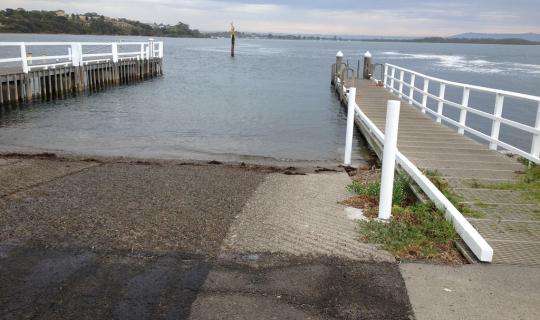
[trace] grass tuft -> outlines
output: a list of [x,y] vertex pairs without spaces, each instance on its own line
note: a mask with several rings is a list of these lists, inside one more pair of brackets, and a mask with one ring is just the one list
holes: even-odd
[[[389,223],[381,222],[377,220],[359,221],[361,237],[364,241],[379,244],[400,259],[423,260],[433,260],[452,263],[461,262],[461,256],[454,247],[453,243],[458,237],[451,223],[446,220],[443,213],[436,208],[433,203],[419,203],[412,192],[410,179],[399,173],[394,181],[392,218]],[[344,204],[362,208],[366,216],[373,218],[377,216],[380,187],[379,177],[375,176],[371,181],[354,181],[347,189],[357,195],[345,201]]]
[[369,242],[381,244],[385,250],[389,251],[403,259],[420,259],[437,260],[447,262],[453,262],[461,260],[459,254],[453,247],[453,243],[458,237],[451,223],[446,220],[443,213],[437,210],[432,203],[421,203],[403,208],[395,205],[392,212],[392,218],[389,223],[380,222],[376,220],[364,221],[360,223],[360,229],[363,239]]
[[477,188],[497,190],[503,190],[526,191],[523,195],[523,199],[540,205],[540,166],[530,162],[528,165],[519,182],[486,183],[479,182],[478,180],[473,179],[469,181],[469,186],[473,188]]

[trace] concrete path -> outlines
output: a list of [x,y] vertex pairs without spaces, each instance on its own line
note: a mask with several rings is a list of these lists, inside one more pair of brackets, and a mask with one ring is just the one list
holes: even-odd
[[299,170],[256,167],[162,162],[74,161],[49,157],[0,157],[0,314],[2,319],[38,318],[45,319],[411,319],[412,312],[399,268],[389,255],[368,245],[355,244],[354,222],[347,219],[342,207],[335,202],[343,196],[348,177],[342,173],[310,173],[298,176]]
[[345,188],[350,182],[349,175],[343,173],[326,173],[315,175],[303,175],[287,176],[280,174],[274,174],[267,176],[244,207],[242,212],[232,224],[223,246],[222,251],[241,252],[259,252],[282,253],[297,255],[323,255],[334,256],[352,260],[383,262],[395,262],[394,258],[388,253],[377,249],[373,246],[359,241],[355,223],[348,219],[343,206],[337,203],[346,198]]
[[409,295],[417,320],[446,319],[450,320],[503,319],[540,319],[540,268],[492,265],[469,265],[458,267],[422,264],[402,264],[400,268],[403,274]]

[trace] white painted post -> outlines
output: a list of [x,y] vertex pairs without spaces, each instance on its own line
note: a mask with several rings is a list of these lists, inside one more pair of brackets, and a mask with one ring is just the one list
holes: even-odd
[[411,104],[412,106],[414,95],[415,89],[414,91],[415,85],[415,79],[416,75],[415,74],[411,74],[411,77],[409,85],[410,85],[409,96],[409,104]]
[[396,71],[395,67],[392,67],[391,72],[390,88],[390,92],[393,92],[394,90],[395,75],[395,71]]
[[111,44],[112,54],[112,59],[114,63],[117,63],[118,61],[118,45],[117,43],[113,43]]
[[[500,118],[502,115],[503,106],[504,102],[504,96],[500,94],[497,93],[495,103],[494,116],[498,118],[498,119],[493,120],[492,124],[491,137],[494,141],[499,139],[499,134],[501,121]],[[490,142],[489,149],[493,150],[497,150],[498,144],[495,142]]]
[[144,44],[141,44],[140,47],[140,59],[143,60],[145,59],[145,48]]
[[383,87],[386,87],[387,86],[388,72],[388,66],[385,62],[384,66],[383,85]]
[[429,90],[429,79],[425,78],[424,79],[423,89],[422,106],[422,113],[426,113],[427,103],[428,96]]
[[387,109],[385,130],[383,158],[380,193],[379,216],[378,214],[379,219],[388,220],[391,216],[395,164],[397,151],[397,142],[399,121],[400,105],[400,101],[396,100],[389,100],[387,103]]
[[[439,93],[439,100],[438,104],[437,113],[438,115],[442,115],[443,111],[444,103],[443,101],[445,96],[445,89],[446,87],[444,83],[442,83],[440,84]],[[440,116],[437,116],[436,121],[437,123],[441,123],[441,119],[442,120]]]
[[72,65],[75,66],[81,66],[82,64],[83,59],[82,54],[82,45],[79,43],[72,43],[71,46],[71,57]]
[[[531,153],[534,157],[539,158],[540,158],[540,135],[536,133],[533,137],[531,149]],[[540,131],[540,102],[539,102],[537,107],[537,111],[535,123],[535,128]]]
[[24,73],[28,73],[29,71],[28,63],[27,59],[26,46],[24,43],[20,45],[20,51],[22,62],[22,68]]
[[346,136],[345,148],[344,163],[345,166],[350,166],[352,163],[352,146],[354,130],[355,105],[356,104],[355,100],[356,96],[356,88],[352,87],[348,89],[348,104]]
[[399,97],[401,98],[403,95],[403,88],[404,82],[403,84],[404,78],[404,71],[402,70],[400,71],[399,86]]
[[146,45],[145,52],[146,59],[150,59],[150,48],[151,47],[147,46]]
[[154,39],[152,38],[150,38],[149,41],[150,54],[150,58],[154,58],[155,56],[155,52]]
[[[466,122],[467,110],[464,108],[467,108],[469,103],[470,89],[464,86],[462,100],[461,106],[462,104],[463,109],[460,110],[460,115],[459,122],[462,126],[466,126]],[[461,128],[458,128],[458,133],[462,135],[464,134],[465,130],[463,127],[459,127]]]
[[163,42],[159,42],[158,44],[159,52],[159,58],[163,58],[164,54],[163,49]]

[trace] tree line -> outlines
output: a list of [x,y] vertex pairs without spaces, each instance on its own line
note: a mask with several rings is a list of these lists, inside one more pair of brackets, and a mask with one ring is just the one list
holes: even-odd
[[0,11],[0,33],[38,33],[63,34],[117,35],[155,36],[174,37],[201,37],[205,36],[195,29],[191,29],[188,24],[179,22],[175,25],[161,24],[150,24],[132,20],[120,18],[110,18],[96,13],[74,14],[66,14],[63,10],[53,11],[29,11],[22,9],[6,9]]

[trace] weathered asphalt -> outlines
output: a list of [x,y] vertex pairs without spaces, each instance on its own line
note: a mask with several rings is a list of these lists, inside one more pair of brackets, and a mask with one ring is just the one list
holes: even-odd
[[[251,252],[241,246],[233,250],[220,250],[234,221],[252,221],[241,218],[246,204],[271,173],[280,170],[222,165],[195,165],[171,163],[132,163],[8,157],[0,164],[0,319],[36,318],[40,319],[411,319],[412,313],[404,283],[397,264],[392,262],[376,262],[373,252],[363,261],[324,255],[315,250],[313,254],[297,255],[286,252]],[[288,169],[281,172],[293,175],[297,170]],[[320,186],[329,181],[320,175]],[[286,209],[279,205],[279,213],[282,217]],[[243,236],[256,237],[254,233],[246,232]],[[295,216],[297,209],[291,208],[290,215]],[[267,190],[280,190],[277,185]],[[302,219],[311,218],[303,212]],[[284,198],[284,192],[275,194]]]

